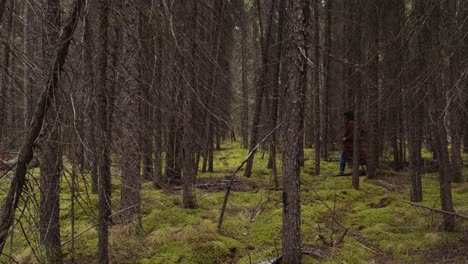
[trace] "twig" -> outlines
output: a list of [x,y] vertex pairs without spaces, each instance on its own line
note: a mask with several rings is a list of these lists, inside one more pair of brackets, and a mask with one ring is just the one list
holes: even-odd
[[226,193],[224,199],[218,224],[218,231],[222,229],[221,228],[223,221],[225,210],[229,196],[231,189],[235,179],[237,173],[241,170],[245,163],[246,163],[259,147],[262,144],[283,124],[281,123],[277,126],[260,141],[250,152],[247,156],[238,167],[231,175],[231,178],[227,186]]

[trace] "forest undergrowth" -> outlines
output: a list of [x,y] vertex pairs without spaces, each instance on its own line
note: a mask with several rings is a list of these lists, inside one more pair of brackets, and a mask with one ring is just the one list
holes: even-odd
[[[246,178],[237,174],[220,233],[217,228],[226,186],[233,171],[246,158],[247,152],[237,143],[226,143],[215,154],[214,173],[199,173],[197,180],[198,209],[182,209],[181,189],[177,186],[169,186],[165,189],[157,189],[151,181],[142,184],[141,227],[135,224],[122,226],[118,224],[118,216],[114,216],[114,224],[109,232],[111,263],[266,263],[281,254],[282,211],[281,190],[274,190],[270,169],[266,169],[268,154],[261,151],[256,155],[251,178]],[[319,177],[313,175],[313,149],[305,149],[306,162],[301,174],[301,236],[304,256],[303,263],[468,263],[468,220],[456,219],[456,233],[443,233],[441,214],[408,204],[409,190],[408,176],[406,171],[395,172],[389,168],[378,170],[378,178],[370,180],[363,175],[360,179],[360,190],[352,189],[350,177],[336,177],[338,161],[321,162],[322,173]],[[61,227],[63,250],[66,254],[65,259],[70,260],[74,251],[75,263],[97,263],[97,195],[91,193],[89,175],[75,173],[77,187],[75,203],[72,210],[70,186],[74,169],[67,161],[62,179],[61,208]],[[11,257],[2,256],[1,262],[37,263],[43,258],[39,244],[37,208],[39,199],[37,188],[39,169],[32,169],[30,173],[26,191],[16,216],[13,240],[9,241],[3,252]],[[440,209],[439,187],[436,172],[423,174],[423,205]],[[468,216],[468,183],[453,184],[453,200],[456,213]],[[118,212],[118,202],[120,198],[120,166],[115,156],[112,172],[113,212]],[[4,198],[9,181],[8,174],[0,182],[1,193],[0,198]],[[281,175],[281,162],[277,167]],[[468,170],[465,166],[464,173],[466,178]],[[75,226],[72,232],[72,217]],[[73,231],[75,238],[70,237]]]

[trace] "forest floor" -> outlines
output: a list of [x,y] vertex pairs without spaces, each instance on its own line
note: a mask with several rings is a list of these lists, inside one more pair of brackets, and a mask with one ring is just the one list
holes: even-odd
[[[156,189],[152,182],[142,183],[141,228],[131,225],[113,225],[110,231],[110,251],[112,263],[267,263],[281,253],[282,208],[281,191],[274,191],[270,168],[266,168],[268,154],[261,151],[256,154],[252,177],[245,178],[242,171],[238,174],[228,204],[221,232],[217,231],[218,219],[229,177],[247,155],[247,150],[242,149],[238,143],[228,143],[215,153],[214,173],[199,173],[197,181],[198,209],[183,209],[180,188]],[[301,242],[304,254],[302,263],[468,263],[468,221],[456,219],[456,232],[446,233],[442,231],[441,214],[407,204],[409,193],[407,171],[397,172],[390,169],[378,170],[378,178],[370,180],[364,176],[360,178],[360,190],[351,189],[351,177],[336,177],[338,161],[321,162],[322,172],[320,176],[313,176],[313,149],[305,149],[306,162],[301,174]],[[82,180],[89,179],[89,175],[77,175],[79,185],[75,207],[75,240],[71,240],[71,197],[70,190],[71,168],[68,164],[62,182],[61,207],[61,224],[63,249],[66,259],[70,259],[73,245],[75,254],[75,263],[96,263],[97,241],[97,195],[91,193],[90,186]],[[16,226],[13,239],[3,251],[19,263],[37,263],[42,251],[38,245],[37,218],[37,202],[39,198],[36,185],[39,177],[38,168],[30,172],[25,198],[20,206],[21,213],[17,212],[17,218],[21,216],[20,227]],[[423,175],[423,205],[440,209],[439,189],[436,172]],[[453,184],[453,201],[456,212],[462,215],[468,215],[468,183]],[[114,212],[119,211],[120,187],[120,168],[116,157],[112,171],[112,197]],[[0,180],[0,199],[4,198],[8,184],[8,176]],[[468,179],[468,168],[464,167],[464,175]],[[1,257],[0,262],[10,262],[6,257]],[[281,176],[281,164],[277,165]],[[338,152],[332,154],[336,160]],[[468,157],[463,156],[465,164]]]

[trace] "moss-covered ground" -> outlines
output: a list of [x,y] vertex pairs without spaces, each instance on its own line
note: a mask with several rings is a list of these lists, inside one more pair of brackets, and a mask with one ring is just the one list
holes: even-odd
[[[242,149],[238,143],[228,143],[215,153],[214,173],[199,173],[198,181],[210,179],[220,184],[212,188],[197,189],[199,209],[183,209],[180,191],[157,190],[152,182],[142,183],[142,227],[115,225],[110,230],[110,255],[113,263],[258,263],[277,257],[281,251],[282,205],[280,191],[274,191],[271,170],[266,168],[269,153],[257,152],[251,179],[245,179],[242,170],[237,176],[244,184],[244,188],[231,192],[222,229],[218,233],[217,226],[225,190],[220,187],[247,155],[247,150]],[[313,150],[305,149],[306,162],[301,174],[301,243],[309,254],[304,256],[303,263],[468,263],[468,221],[456,219],[456,233],[443,233],[441,215],[422,208],[414,207],[406,203],[409,196],[407,173],[388,170],[379,170],[377,179],[360,178],[360,190],[352,190],[350,177],[336,177],[338,162],[321,162],[321,175],[313,176]],[[16,223],[13,240],[9,241],[3,252],[14,258],[1,257],[1,262],[39,263],[42,258],[39,244],[37,208],[39,199],[36,184],[39,177],[39,170],[35,169],[30,172],[27,191],[16,215],[20,221]],[[96,263],[97,241],[97,196],[91,193],[88,174],[77,174],[77,200],[74,207],[75,225],[74,253],[76,263]],[[66,260],[70,259],[72,250],[71,225],[72,212],[70,186],[72,166],[66,164],[66,172],[62,178],[61,211],[61,225],[63,248]],[[436,173],[423,175],[423,205],[440,208],[439,189]],[[456,212],[468,216],[468,183],[453,184],[453,199]],[[120,198],[119,165],[112,167],[113,183],[112,197],[114,212],[118,212],[118,203]],[[5,176],[0,183],[0,198],[4,198],[9,182]],[[465,167],[464,174],[468,179],[468,171]],[[277,166],[281,177],[281,164]],[[465,164],[468,157],[463,156]]]

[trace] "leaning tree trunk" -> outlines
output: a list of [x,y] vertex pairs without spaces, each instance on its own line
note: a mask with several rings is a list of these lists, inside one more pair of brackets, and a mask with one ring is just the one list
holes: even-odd
[[44,89],[40,97],[29,128],[22,146],[20,150],[14,176],[12,180],[8,194],[2,207],[0,218],[0,255],[3,250],[9,230],[13,223],[14,219],[14,214],[19,202],[26,179],[27,167],[32,159],[36,140],[41,132],[46,112],[50,105],[54,95],[58,87],[58,79],[67,55],[69,46],[74,32],[76,28],[84,0],[77,0],[74,4],[68,21],[61,31],[62,33],[57,42],[59,45],[56,50],[53,63],[47,75],[48,80]]
[[[44,135],[39,142],[40,151],[38,156],[41,170],[40,185],[40,240],[46,251],[46,261],[52,263],[62,263],[62,254],[60,238],[60,220],[59,216],[60,202],[59,196],[60,190],[60,180],[62,169],[61,129],[59,109],[61,100],[57,87],[53,92],[52,99],[50,100],[51,108],[46,112],[43,127]],[[52,66],[54,57],[54,51],[59,38],[60,20],[60,0],[48,0],[46,3],[46,11],[44,21],[45,28],[43,68],[47,69]]]
[[301,117],[301,103],[303,95],[303,87],[305,79],[305,60],[301,52],[305,50],[305,20],[304,15],[306,4],[304,0],[289,0],[289,7],[287,11],[288,17],[287,29],[289,33],[286,64],[288,76],[285,108],[285,112],[283,130],[283,150],[282,154],[283,166],[283,221],[282,248],[283,254],[282,259],[283,263],[301,263],[300,232],[300,164],[299,160],[300,156],[300,144],[302,143],[303,129]]

